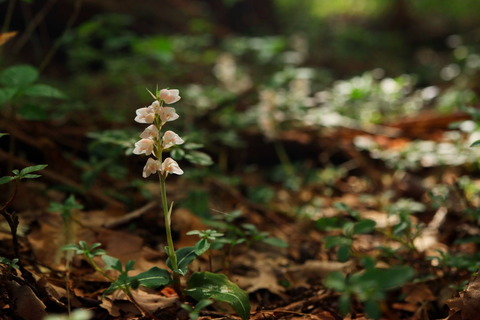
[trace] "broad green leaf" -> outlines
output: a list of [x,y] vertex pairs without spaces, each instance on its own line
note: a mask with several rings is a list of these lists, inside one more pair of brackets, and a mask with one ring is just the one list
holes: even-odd
[[350,255],[350,245],[343,245],[339,247],[337,253],[337,257],[340,263],[341,262],[345,262],[349,259]]
[[137,279],[140,285],[149,288],[155,289],[168,284],[172,281],[170,274],[167,270],[156,267],[152,267],[152,268],[133,277],[131,277]]
[[10,100],[15,96],[18,91],[18,89],[16,88],[1,88],[0,91],[0,105]]
[[247,293],[232,282],[224,275],[207,272],[200,272],[198,273],[194,273],[189,279],[187,284],[188,288],[185,292],[188,295],[199,301],[210,298],[219,301],[227,303],[232,306],[234,310],[238,313],[241,318],[245,320],[249,318],[250,310],[249,298]]
[[210,247],[210,242],[206,239],[200,239],[195,245],[195,253],[198,257],[199,256],[206,252]]
[[348,293],[344,293],[340,296],[339,301],[339,309],[342,314],[345,315],[350,312],[351,304],[351,295]]
[[7,87],[12,87],[21,88],[33,83],[38,79],[39,74],[36,68],[28,65],[16,65],[18,66],[13,66],[6,69],[0,74],[0,83]]
[[285,241],[279,238],[273,237],[268,237],[264,239],[261,241],[270,245],[281,248],[286,248],[288,247],[288,243]]
[[344,219],[336,217],[324,217],[326,218],[321,218],[316,221],[315,224],[317,228],[323,231],[335,230],[336,229],[341,229],[347,221]]
[[183,149],[179,148],[175,148],[170,151],[170,153],[171,157],[176,160],[180,160],[183,159],[184,155],[185,155],[185,151]]
[[3,176],[5,177],[1,177],[0,180],[0,184],[5,184],[9,182],[11,182],[11,181],[16,179],[16,177],[10,176]]
[[329,273],[325,279],[324,284],[325,286],[339,292],[344,292],[347,286],[347,281],[346,277],[343,273],[336,271],[334,272]]
[[8,133],[0,133],[0,137],[6,136],[10,134]]
[[102,296],[105,296],[112,293],[117,290],[121,290],[126,287],[131,287],[131,283],[125,282],[120,280],[120,278],[115,281],[111,283],[111,284],[102,294]]
[[353,234],[364,234],[369,233],[375,229],[376,223],[376,222],[370,219],[365,219],[355,223],[353,227]]
[[327,249],[331,249],[333,247],[337,246],[346,245],[350,246],[352,244],[352,240],[343,236],[328,236],[324,238],[325,246]]
[[134,269],[135,261],[133,260],[128,260],[125,266],[125,272],[126,272],[130,271]]
[[360,278],[362,282],[370,282],[373,280],[377,283],[379,287],[385,290],[399,287],[403,285],[412,279],[415,274],[414,269],[408,266],[397,265],[387,269],[375,268],[366,270],[364,274]]
[[41,170],[47,167],[47,165],[37,165],[33,166],[30,166],[25,168],[20,171],[20,175],[23,176],[29,173]]
[[34,84],[23,91],[25,95],[37,97],[56,98],[61,99],[65,99],[67,98],[65,94],[59,90],[51,86],[44,84]]
[[191,151],[185,154],[185,158],[192,163],[207,166],[213,164],[213,162],[211,158],[208,154],[198,151]]
[[381,316],[380,305],[379,301],[373,300],[374,299],[370,299],[364,302],[365,308],[365,310],[368,316],[373,319],[380,319]]
[[182,275],[186,274],[188,270],[188,265],[199,256],[196,253],[196,249],[195,245],[190,247],[186,247],[178,249],[176,252],[178,266],[178,270],[173,270],[173,267],[169,258],[168,258],[166,262],[168,267],[174,271]]
[[[480,140],[477,140],[471,144],[470,147],[475,147],[480,145]],[[1,103],[1,99],[0,101]]]

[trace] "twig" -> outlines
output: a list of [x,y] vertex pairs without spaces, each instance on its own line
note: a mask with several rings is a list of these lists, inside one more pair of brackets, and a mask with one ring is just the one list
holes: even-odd
[[108,228],[115,228],[125,224],[135,219],[140,217],[147,212],[155,207],[159,204],[155,201],[153,201],[148,203],[142,207],[127,214],[122,216],[115,220],[104,224],[103,227]]
[[27,42],[36,28],[45,18],[45,17],[53,7],[58,0],[49,0],[35,16],[31,20],[26,29],[23,33],[22,37],[18,40],[15,46],[12,51],[16,55],[20,50]]
[[62,42],[62,41],[67,33],[72,27],[80,12],[80,11],[82,4],[82,0],[77,0],[76,2],[75,0],[74,10],[68,21],[64,30],[61,36],[57,39],[48,53],[42,62],[39,68],[40,71],[44,69],[50,62],[53,56],[60,46]]

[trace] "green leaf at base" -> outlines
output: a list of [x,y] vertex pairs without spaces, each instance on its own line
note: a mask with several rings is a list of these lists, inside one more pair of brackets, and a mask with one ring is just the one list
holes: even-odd
[[210,298],[219,301],[228,303],[240,316],[244,320],[249,319],[250,309],[249,298],[247,293],[232,282],[224,275],[207,272],[199,272],[193,274],[188,281],[188,289],[184,292],[198,301]]
[[168,284],[172,281],[170,274],[167,270],[156,267],[152,267],[152,268],[133,277],[138,281],[139,285],[143,286],[148,288],[155,289]]

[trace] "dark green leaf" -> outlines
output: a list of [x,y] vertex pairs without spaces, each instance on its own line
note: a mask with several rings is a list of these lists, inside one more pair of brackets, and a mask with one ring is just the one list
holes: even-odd
[[339,309],[342,314],[345,315],[350,312],[351,304],[351,295],[348,293],[344,293],[340,296],[339,301]]
[[469,146],[471,147],[475,147],[480,145],[480,140],[478,140],[474,142]]
[[0,133],[0,137],[6,136],[10,134],[7,133]]
[[401,286],[408,282],[414,276],[415,272],[411,267],[407,266],[398,265],[387,269],[377,268],[369,269],[359,276],[358,281],[362,283],[376,283],[378,287],[384,290],[396,288]]
[[199,256],[206,252],[210,247],[210,242],[206,239],[200,239],[195,245],[195,253],[198,257]]
[[36,84],[31,86],[24,90],[24,94],[29,96],[40,97],[55,98],[62,99],[66,99],[66,95],[64,93],[57,89],[48,85],[42,84]]
[[122,265],[119,259],[116,258],[108,255],[102,255],[102,260],[104,261],[105,265],[104,269],[107,270],[116,270],[121,272],[122,270]]
[[369,219],[365,219],[355,223],[353,227],[353,234],[365,234],[369,233],[375,229],[376,223],[375,221]]
[[177,161],[183,159],[184,155],[185,155],[185,151],[183,149],[179,148],[175,148],[170,151],[170,153],[171,157]]
[[10,176],[3,176],[5,177],[1,177],[0,180],[0,184],[4,184],[10,182],[15,179],[16,179],[16,177]]
[[213,164],[213,162],[211,158],[208,154],[198,151],[191,151],[185,154],[185,158],[189,161],[195,164],[207,166]]
[[343,226],[347,221],[344,219],[336,217],[324,217],[326,218],[321,218],[316,221],[315,224],[317,228],[323,231],[335,230],[336,229],[341,229]]
[[286,248],[288,247],[288,243],[285,241],[279,238],[273,237],[269,237],[262,239],[262,242],[269,244],[269,245],[281,248]]
[[41,175],[37,174],[27,174],[20,177],[23,179],[32,179],[41,177]]
[[131,277],[137,279],[140,285],[149,288],[155,289],[168,284],[172,281],[169,271],[156,267],[152,267],[152,268],[133,277]]
[[370,299],[366,301],[365,302],[365,310],[368,316],[373,319],[380,319],[381,315],[380,306],[379,301],[373,300],[374,299]]
[[186,274],[188,270],[188,266],[192,261],[196,259],[198,255],[196,253],[196,247],[194,246],[190,246],[192,247],[186,247],[178,249],[176,252],[178,266],[178,270],[173,270],[170,259],[167,259],[166,264],[167,262],[168,267],[174,271],[182,275]]
[[37,69],[31,66],[27,65],[16,65],[18,66],[13,66],[6,69],[0,74],[0,83],[7,87],[24,87],[27,85],[31,84],[37,80],[39,75]]
[[125,272],[126,272],[130,271],[134,269],[135,261],[133,260],[128,260],[125,266]]
[[188,281],[188,289],[184,292],[198,301],[211,298],[218,301],[225,302],[232,306],[235,311],[239,314],[241,318],[245,320],[249,318],[250,310],[249,298],[247,293],[241,289],[234,283],[229,280],[225,275],[206,272],[202,272],[198,273],[194,273]]
[[324,238],[325,246],[328,250],[329,249],[336,246],[346,245],[350,246],[352,242],[352,240],[343,236],[328,236]]
[[40,165],[30,166],[25,168],[20,171],[20,175],[22,176],[32,172],[41,170],[47,167],[47,165],[42,165],[44,164]]
[[18,91],[18,89],[16,88],[1,88],[0,91],[0,105],[10,100],[15,96]]
[[346,289],[347,285],[347,282],[346,277],[343,273],[336,271],[334,272],[329,273],[325,279],[324,284],[325,286],[334,290],[338,292],[342,292]]
[[339,262],[345,262],[349,259],[350,255],[350,245],[343,245],[339,247],[337,253],[337,258]]

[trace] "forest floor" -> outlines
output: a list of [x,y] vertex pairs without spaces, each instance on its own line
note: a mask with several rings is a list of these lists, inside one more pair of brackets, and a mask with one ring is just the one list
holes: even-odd
[[[272,164],[261,160],[252,170],[237,175],[235,185],[219,174],[195,180],[179,177],[168,181],[168,194],[175,203],[182,203],[192,190],[200,190],[195,201],[202,203],[207,199],[208,216],[201,218],[187,205],[175,205],[172,217],[175,246],[179,248],[193,245],[198,237],[186,235],[187,231],[223,228],[222,233],[236,230],[244,242],[231,248],[213,251],[212,266],[204,254],[190,266],[190,271],[210,270],[227,274],[232,281],[248,292],[251,305],[250,319],[368,319],[366,312],[380,312],[382,319],[476,319],[476,279],[458,296],[478,265],[476,260],[478,228],[474,211],[478,188],[474,177],[465,182],[470,170],[467,165],[450,166],[425,164],[414,170],[396,170],[388,167],[382,159],[374,159],[370,153],[353,147],[353,140],[362,137],[370,139],[392,154],[405,149],[418,138],[442,144],[449,123],[465,119],[466,115],[442,116],[423,115],[389,126],[397,130],[396,138],[359,130],[339,128],[319,137],[314,130],[292,130],[281,134],[277,140],[291,158],[301,148],[323,160],[295,159],[283,181],[269,179],[266,174]],[[124,264],[131,259],[136,263],[129,275],[141,273],[155,266],[167,269],[163,218],[156,195],[147,200],[138,190],[134,191],[121,184],[112,187],[130,193],[126,195],[137,207],[127,206],[104,191],[113,186],[108,175],[99,174],[98,182],[76,199],[85,207],[72,209],[73,223],[67,226],[60,213],[49,209],[52,202],[62,203],[68,195],[68,189],[78,188],[76,169],[59,149],[63,145],[75,145],[80,133],[71,128],[58,127],[52,133],[51,124],[20,121],[11,134],[26,153],[18,157],[1,150],[1,164],[20,168],[32,165],[25,158],[44,157],[54,164],[39,172],[42,178],[20,181],[16,195],[4,213],[19,216],[18,239],[12,239],[11,229],[3,218],[0,224],[0,256],[10,259],[19,258],[19,270],[1,263],[0,288],[0,319],[41,319],[48,314],[66,313],[68,307],[92,310],[94,319],[148,319],[119,291],[102,297],[102,293],[110,284],[109,280],[94,270],[81,255],[75,256],[68,268],[62,245],[83,240],[89,244],[101,243],[101,248]],[[188,315],[175,292],[169,286],[156,289],[133,289],[136,302],[159,319],[188,319]],[[220,303],[201,310],[199,319],[240,319]],[[264,160],[273,149],[272,143],[265,141],[265,145],[248,146],[242,152]],[[154,195],[159,194],[159,189],[153,179],[142,188]],[[6,202],[14,188],[7,183],[2,190]],[[319,167],[325,176],[320,183],[308,174],[319,174]],[[398,283],[383,287],[388,277],[399,278]],[[185,304],[195,305],[195,301],[187,296]],[[29,139],[35,135],[45,137],[42,141]],[[350,275],[335,278],[331,273]],[[435,195],[440,188],[445,193]],[[354,232],[348,231],[347,221]],[[391,270],[384,274],[378,270]]]

